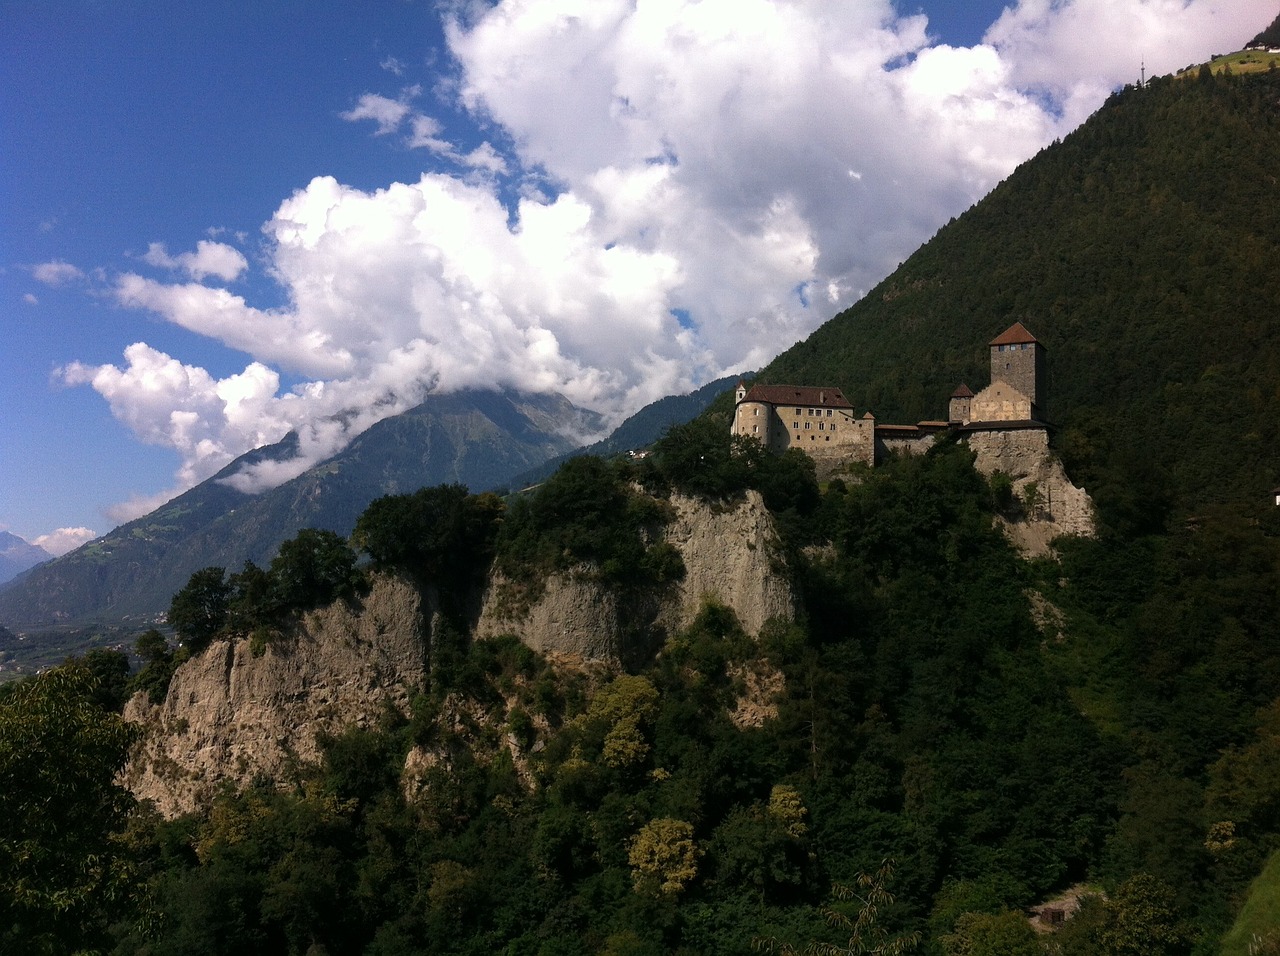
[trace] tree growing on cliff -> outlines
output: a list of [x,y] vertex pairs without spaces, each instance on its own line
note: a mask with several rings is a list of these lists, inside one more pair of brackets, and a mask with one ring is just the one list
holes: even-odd
[[0,699],[0,952],[55,953],[87,952],[106,945],[108,923],[121,920],[138,904],[138,879],[132,858],[119,837],[132,803],[131,795],[113,782],[125,760],[133,733],[120,717],[103,709],[94,699],[95,679],[85,666],[73,662],[23,682]]
[[221,567],[206,567],[192,574],[185,586],[173,595],[168,613],[168,621],[193,654],[201,652],[227,623],[231,588],[225,579],[225,570]]

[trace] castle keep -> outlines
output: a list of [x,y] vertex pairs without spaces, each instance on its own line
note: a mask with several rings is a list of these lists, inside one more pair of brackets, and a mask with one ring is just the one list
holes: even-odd
[[1043,431],[1048,426],[1040,419],[1039,406],[1044,394],[1044,348],[1019,321],[990,342],[991,383],[975,395],[964,383],[951,395],[947,421],[926,421],[911,425],[877,424],[870,410],[859,416],[838,387],[737,384],[732,434],[757,440],[777,454],[792,448],[800,449],[827,468],[850,462],[863,462],[872,467],[880,457],[893,450],[924,451],[940,433],[951,431],[966,433],[1031,429]]

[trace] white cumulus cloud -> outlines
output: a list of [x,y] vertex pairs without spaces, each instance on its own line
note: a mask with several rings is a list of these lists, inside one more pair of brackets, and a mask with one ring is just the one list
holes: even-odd
[[74,265],[61,261],[52,261],[36,265],[32,271],[35,279],[44,284],[55,287],[84,278],[84,273]]
[[185,252],[171,257],[163,243],[151,243],[146,254],[142,256],[143,261],[156,267],[183,271],[196,280],[201,282],[210,275],[229,283],[235,280],[248,268],[248,263],[243,254],[233,247],[224,243],[207,240],[198,240],[196,252]]
[[98,536],[93,530],[83,527],[56,528],[53,532],[36,537],[32,543],[42,548],[53,556],[58,557],[69,552],[94,539]]
[[416,88],[412,88],[399,99],[392,99],[378,94],[366,93],[360,97],[355,107],[339,115],[342,119],[352,122],[371,120],[377,125],[377,135],[385,135],[396,131],[400,125],[413,111],[409,101],[419,92]]
[[282,304],[265,308],[202,279],[236,280],[250,267],[235,248],[208,241],[177,257],[153,245],[146,262],[184,271],[193,282],[165,282],[130,273],[114,281],[115,299],[250,355],[245,371],[222,379],[140,342],[126,348],[122,365],[67,366],[64,380],[92,385],[141,440],[172,448],[181,456],[178,489],[209,476],[242,452],[297,430],[302,451],[295,461],[261,465],[233,479],[245,491],[269,487],[333,452],[373,421],[413,406],[430,390],[501,386],[561,394],[613,417],[726,372],[758,366],[858,298],[947,220],[981,197],[1025,158],[1075,126],[1117,85],[1135,80],[1143,53],[1151,74],[1237,47],[1270,21],[1275,0],[1024,0],[1010,6],[976,47],[956,49],[933,41],[924,15],[900,17],[890,0],[500,0],[447,23],[458,101],[493,136],[466,153],[447,140],[441,122],[414,108],[420,85],[390,96],[366,92],[341,119],[367,122],[462,168],[365,190],[322,175],[283,200],[263,228],[265,273],[279,285]]

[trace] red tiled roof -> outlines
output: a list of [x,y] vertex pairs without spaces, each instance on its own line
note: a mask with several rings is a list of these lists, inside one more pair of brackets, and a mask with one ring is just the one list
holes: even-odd
[[988,346],[994,346],[1025,343],[1037,343],[1035,338],[1020,322],[1016,322],[999,336],[990,342]]
[[970,398],[974,397],[974,394],[965,383],[961,383],[951,395],[952,398]]
[[759,402],[775,405],[814,406],[852,409],[852,405],[846,400],[839,388],[779,385],[753,385],[742,401]]

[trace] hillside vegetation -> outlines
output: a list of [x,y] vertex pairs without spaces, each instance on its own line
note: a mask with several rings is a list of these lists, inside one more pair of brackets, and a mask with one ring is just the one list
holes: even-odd
[[1022,321],[1047,348],[1049,383],[1042,411],[1058,428],[1055,438],[1074,480],[1084,483],[1112,525],[1125,531],[1158,529],[1173,515],[1193,514],[1209,504],[1262,500],[1280,481],[1280,201],[1280,78],[1280,71],[1246,78],[1181,81],[1165,78],[1120,92],[1078,130],[1025,164],[973,209],[943,229],[867,297],[764,368],[761,382],[835,383],[858,409],[871,409],[882,423],[945,417],[947,396],[962,381],[975,388],[987,381],[985,344],[1014,320]]
[[[671,430],[644,461],[580,459],[516,502],[446,486],[377,500],[359,520],[350,546],[334,535],[303,535],[266,569],[200,571],[174,599],[183,648],[174,655],[154,633],[144,652],[154,667],[133,678],[102,654],[0,690],[0,949],[166,954],[741,954],[750,952],[917,953],[938,956],[1212,956],[1248,901],[1271,891],[1280,827],[1280,512],[1265,493],[1276,484],[1280,305],[1280,77],[1161,82],[1121,93],[1069,140],[1050,147],[932,241],[866,299],[764,370],[767,381],[834,384],[885,422],[937,417],[957,382],[985,383],[985,342],[1017,318],[1049,346],[1049,414],[1070,469],[1101,502],[1100,537],[1059,540],[1050,557],[1021,559],[999,529],[1030,505],[974,471],[972,452],[956,439],[820,486],[804,454],[767,455],[714,413]],[[433,598],[426,678],[407,711],[369,706],[362,724],[324,738],[321,760],[217,796],[208,811],[168,820],[132,804],[114,782],[130,742],[114,711],[131,688],[161,696],[175,660],[214,637],[287,646],[298,614],[334,596],[359,607],[365,573],[401,575]],[[774,620],[754,639],[718,601],[631,666],[543,657],[510,637],[470,641],[477,592],[496,571],[533,589],[548,573],[574,573],[641,598],[673,585],[683,568],[659,538],[674,491],[725,507],[750,488],[768,505],[777,537],[767,551],[797,593],[795,621]],[[1066,893],[1084,897],[1079,912],[1049,934],[1032,931],[1027,909]],[[1259,955],[1280,951],[1280,938],[1244,909]]]

